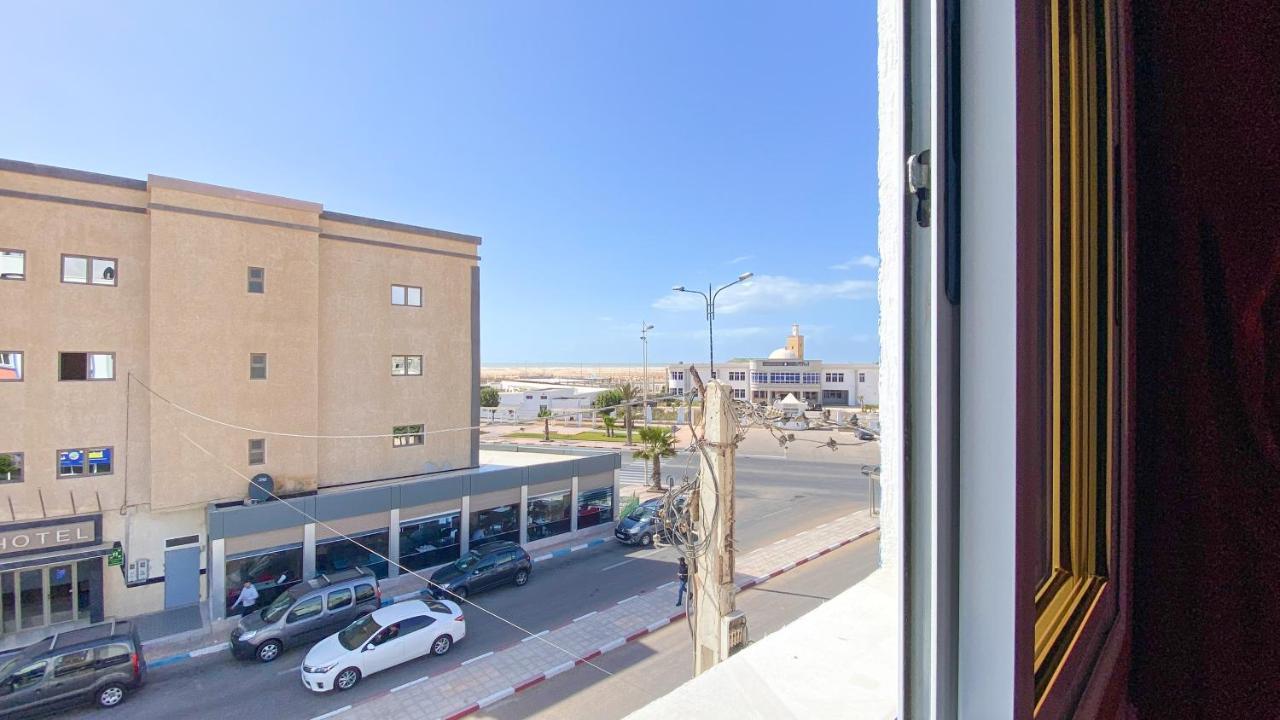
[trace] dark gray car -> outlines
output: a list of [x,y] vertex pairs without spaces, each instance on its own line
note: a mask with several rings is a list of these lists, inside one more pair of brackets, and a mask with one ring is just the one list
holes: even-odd
[[103,709],[118,706],[130,693],[145,683],[146,664],[137,632],[130,622],[112,621],[57,634],[29,646],[14,654],[0,660],[0,717],[43,709],[49,709],[93,701]]
[[478,545],[456,561],[438,569],[431,576],[431,593],[437,597],[465,598],[472,593],[508,583],[523,587],[528,581],[532,570],[532,558],[517,542],[500,541]]
[[381,607],[381,596],[374,573],[363,567],[329,575],[323,575],[295,585],[280,595],[269,605],[241,618],[230,638],[232,654],[241,659],[255,658],[262,662],[272,662],[288,647],[320,639],[345,627],[355,620]]

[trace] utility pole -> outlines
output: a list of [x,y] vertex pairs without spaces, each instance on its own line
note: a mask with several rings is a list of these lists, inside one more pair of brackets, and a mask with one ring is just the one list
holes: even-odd
[[642,320],[642,331],[641,331],[643,366],[642,392],[643,402],[642,408],[644,427],[649,427],[649,410],[647,402],[647,395],[650,381],[648,373],[647,344],[647,332],[655,327]]
[[[694,562],[691,599],[694,616],[694,674],[700,674],[729,656],[746,643],[746,620],[743,614],[735,611],[734,556],[734,468],[737,421],[732,405],[732,389],[726,382],[711,380],[702,391],[706,456],[703,456],[695,505],[694,525],[698,538],[705,543],[706,549]],[[700,387],[704,383],[691,366],[694,382]]]

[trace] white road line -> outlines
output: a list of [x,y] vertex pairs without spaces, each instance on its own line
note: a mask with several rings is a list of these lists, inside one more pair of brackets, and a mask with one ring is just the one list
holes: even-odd
[[612,564],[601,569],[602,572],[621,566],[633,561],[636,558],[630,558],[614,564]]
[[289,669],[277,672],[277,675],[283,675],[291,673],[299,672],[301,669],[301,665]]
[[623,604],[630,601],[637,599],[638,595],[634,595],[619,601],[615,604]]
[[643,553],[638,554],[633,556],[635,558],[646,558],[664,551],[664,548],[657,548]]
[[473,663],[487,657],[494,655],[494,651],[490,651],[462,662],[461,665],[465,665]]
[[574,618],[572,622],[577,622],[588,618],[597,614],[598,611],[593,611],[579,617]]
[[787,511],[789,509],[785,508],[778,510],[773,512],[766,514],[760,517],[761,520]]
[[324,720],[335,716],[341,713],[351,709],[352,705],[348,705],[330,712],[314,717],[310,720]]
[[599,648],[600,653],[604,654],[625,644],[625,638],[618,638]]
[[217,645],[197,649],[189,652],[189,657],[196,657],[221,651],[229,648],[231,643],[222,643]]
[[423,676],[423,677],[410,681],[391,689],[390,692],[394,693],[395,692],[408,688],[428,680],[430,676]]
[[572,669],[576,666],[574,661],[567,661],[549,670],[544,673],[544,678],[548,679],[562,673]]
[[505,689],[494,693],[478,701],[479,707],[484,708],[505,698],[514,694],[514,687],[509,687]]
[[658,589],[661,589],[669,587],[676,585],[676,581],[670,581],[662,585],[658,586]]
[[526,642],[530,641],[547,634],[550,630],[544,630],[540,632],[526,637],[521,640],[521,642]]

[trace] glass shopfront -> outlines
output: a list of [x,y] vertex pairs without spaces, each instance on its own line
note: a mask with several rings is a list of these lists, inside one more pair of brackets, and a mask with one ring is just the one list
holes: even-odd
[[470,542],[472,546],[483,542],[502,541],[519,542],[519,510],[518,505],[504,505],[502,506],[472,512],[470,519],[471,535]]
[[244,581],[252,582],[259,593],[257,607],[263,607],[271,603],[277,596],[302,579],[302,562],[303,550],[301,544],[241,555],[226,561],[225,587],[226,593],[225,603],[227,612],[231,615],[231,607],[240,594]]
[[613,518],[613,487],[606,487],[580,492],[578,503],[578,528],[581,529],[612,522]]
[[564,490],[540,495],[528,498],[527,513],[528,522],[527,529],[527,541],[532,542],[570,532],[571,490]]
[[389,535],[386,527],[378,530],[352,535],[350,539],[338,538],[316,543],[316,572],[322,574],[329,574],[357,567],[365,567],[372,570],[378,579],[387,578],[388,570]]
[[95,592],[98,615],[101,613],[101,557],[0,572],[0,635],[74,621],[92,621],[95,610]]
[[454,561],[460,557],[461,523],[461,512],[453,512],[439,515],[411,520],[401,524],[399,541],[400,563],[409,570],[421,570]]

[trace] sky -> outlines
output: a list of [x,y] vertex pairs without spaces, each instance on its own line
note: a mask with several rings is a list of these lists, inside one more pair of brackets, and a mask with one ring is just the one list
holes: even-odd
[[672,286],[717,287],[750,270],[756,277],[718,296],[715,339],[717,357],[760,356],[781,345],[793,322],[800,323],[809,357],[831,361],[873,361],[877,358],[874,2],[516,2],[512,3],[13,3],[0,30],[5,110],[0,116],[0,157],[138,178],[154,173],[319,202],[329,209],[481,236],[481,343],[483,363],[639,363],[641,321],[650,323],[650,362],[701,361],[707,357],[707,329],[701,297],[671,292]]

